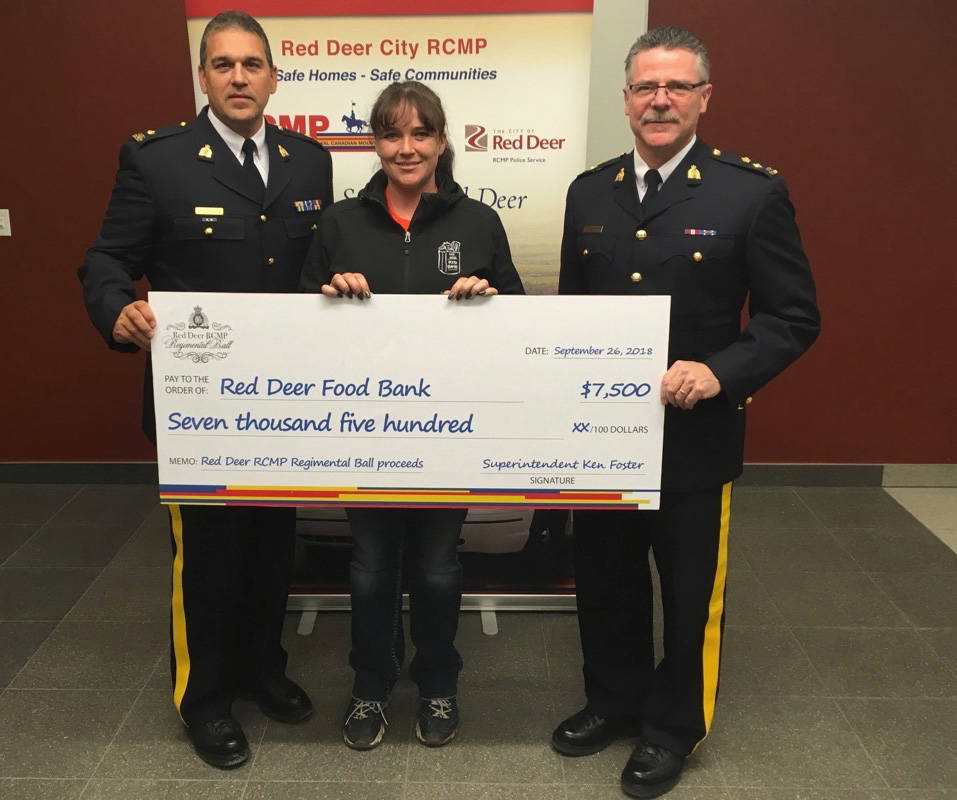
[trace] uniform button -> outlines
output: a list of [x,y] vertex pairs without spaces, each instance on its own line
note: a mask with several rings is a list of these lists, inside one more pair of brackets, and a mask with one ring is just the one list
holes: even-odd
[[260,221],[262,222],[266,222],[267,220],[267,219],[266,215],[262,214],[264,215],[260,215]]
[[638,272],[635,272],[630,275],[632,282],[637,283],[641,281],[642,279],[642,275]]
[[636,239],[641,240],[645,240],[648,236],[647,232],[643,229],[639,229],[635,235]]
[[212,235],[213,231],[213,227],[206,227],[203,232],[206,236]]
[[751,159],[747,156],[741,156],[741,161],[747,164],[751,162]]
[[750,405],[753,401],[753,397],[752,396],[748,396],[745,401],[746,405]]
[[692,257],[695,262],[700,262],[703,260],[703,256],[701,252],[697,251],[695,251]]
[[155,134],[155,130],[151,129],[148,129],[147,132],[148,135],[153,135]]
[[272,266],[275,262],[275,258],[271,257],[270,257],[266,259],[267,266],[268,265]]
[[586,247],[586,249],[584,249],[582,254],[585,256],[589,255],[589,251]]
[[317,226],[318,225],[314,224],[311,227],[312,232],[317,230]]
[[180,121],[179,125],[182,127],[185,127],[187,123],[184,121]]

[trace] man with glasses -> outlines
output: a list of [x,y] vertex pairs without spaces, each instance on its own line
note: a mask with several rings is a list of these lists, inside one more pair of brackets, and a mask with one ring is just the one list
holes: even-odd
[[[581,511],[575,513],[575,568],[587,705],[556,728],[551,743],[562,755],[579,756],[598,752],[617,738],[638,735],[637,744],[620,778],[623,791],[635,797],[655,797],[668,791],[678,782],[686,758],[708,734],[715,708],[722,641],[731,482],[742,472],[745,408],[752,394],[802,354],[816,338],[820,327],[814,286],[786,188],[777,171],[753,159],[712,148],[696,137],[696,127],[711,98],[710,65],[705,45],[689,31],[670,27],[651,30],[636,41],[627,55],[624,106],[635,140],[635,149],[580,175],[569,188],[561,255],[560,294],[670,295],[671,309],[668,368],[659,387],[665,415],[660,511]],[[659,574],[664,617],[663,659],[654,665],[650,548]],[[749,320],[742,330],[741,311],[748,298]]]

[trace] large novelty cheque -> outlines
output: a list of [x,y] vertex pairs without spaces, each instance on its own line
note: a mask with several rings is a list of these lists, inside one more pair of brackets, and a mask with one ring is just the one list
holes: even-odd
[[149,299],[158,321],[152,348],[161,501],[171,503],[319,506],[525,506],[563,508],[658,508],[664,412],[658,395],[665,368],[670,305],[668,297],[610,297],[501,296],[451,302],[444,296],[382,295],[363,301],[303,295],[150,292]]

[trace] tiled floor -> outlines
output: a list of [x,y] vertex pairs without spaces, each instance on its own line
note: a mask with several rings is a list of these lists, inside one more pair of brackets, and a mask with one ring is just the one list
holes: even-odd
[[[254,747],[251,763],[233,772],[219,772],[193,758],[169,701],[167,650],[169,560],[166,518],[149,486],[0,485],[0,798],[161,798],[485,800],[598,800],[622,797],[616,780],[631,746],[624,741],[593,757],[563,760],[547,747],[552,725],[582,703],[577,631],[574,614],[500,613],[498,637],[484,637],[477,614],[464,613],[458,643],[467,661],[461,682],[462,730],[453,745],[435,752],[417,745],[411,733],[415,691],[405,678],[394,692],[387,743],[369,754],[350,751],[342,744],[337,724],[351,682],[347,667],[348,617],[342,613],[321,613],[312,636],[297,636],[293,614],[287,627],[291,674],[311,692],[318,714],[303,727],[269,723],[248,703],[235,708]],[[924,526],[954,534],[957,511],[953,490],[895,489],[739,489],[735,490],[722,691],[712,735],[690,760],[675,800],[869,800],[957,798],[957,554]]]

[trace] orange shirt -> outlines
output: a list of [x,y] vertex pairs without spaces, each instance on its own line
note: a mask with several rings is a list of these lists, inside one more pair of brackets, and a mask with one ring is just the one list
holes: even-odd
[[387,208],[392,218],[408,233],[411,218],[404,218],[399,216],[393,207],[389,198],[388,188],[386,188],[384,192],[386,201]]

